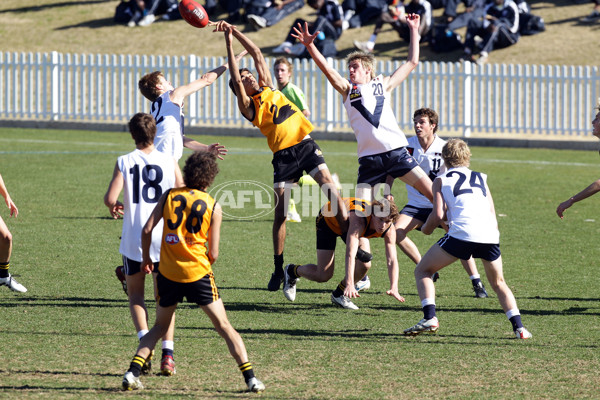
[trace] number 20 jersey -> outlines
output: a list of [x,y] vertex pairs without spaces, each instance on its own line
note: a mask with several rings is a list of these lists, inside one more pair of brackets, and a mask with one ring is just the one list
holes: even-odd
[[[175,164],[173,158],[156,150],[148,154],[136,149],[132,152],[118,158],[117,165],[124,179],[124,193],[123,202],[124,206],[123,225],[120,248],[120,253],[131,260],[142,261],[141,238],[141,231],[163,193],[175,186]],[[152,261],[157,262],[160,256],[161,229],[159,225],[153,232],[150,253]]]
[[207,253],[207,242],[215,201],[208,193],[199,190],[185,187],[171,190],[167,196],[163,209],[163,218],[164,222],[159,269],[160,273],[168,279],[172,281],[184,283],[195,282],[211,271],[211,266]]
[[447,207],[447,216],[449,227],[448,236],[469,242],[499,244],[499,234],[496,217],[491,208],[489,198],[490,194],[487,185],[487,174],[473,171],[466,167],[450,168],[443,176],[436,178],[441,180],[441,192]]
[[408,142],[404,133],[399,127],[390,103],[390,93],[384,90],[382,74],[365,84],[355,84],[351,82],[352,87],[344,103],[349,119],[350,124],[356,136],[358,157],[362,157],[386,152],[395,149],[406,146]]

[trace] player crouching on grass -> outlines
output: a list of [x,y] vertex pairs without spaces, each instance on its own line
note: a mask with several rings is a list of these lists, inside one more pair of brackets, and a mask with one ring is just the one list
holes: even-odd
[[215,154],[204,152],[196,152],[187,159],[183,171],[185,187],[173,189],[163,194],[142,231],[143,270],[147,273],[153,272],[153,264],[149,255],[152,232],[155,226],[164,218],[161,248],[157,279],[158,301],[154,326],[142,339],[128,370],[123,377],[122,386],[123,390],[134,390],[144,388],[139,378],[141,369],[159,338],[164,335],[174,315],[177,304],[185,298],[189,301],[198,304],[211,320],[216,330],[225,340],[229,349],[245,379],[248,390],[254,392],[262,392],[266,386],[256,378],[242,339],[238,332],[229,323],[224,306],[215,283],[212,266],[218,257],[221,223],[222,219],[221,206],[205,191],[213,182],[218,172]]
[[417,324],[405,330],[404,335],[417,335],[421,333],[434,333],[440,328],[435,309],[435,288],[432,278],[433,274],[458,259],[481,258],[485,269],[486,275],[507,317],[511,323],[516,339],[527,339],[532,337],[531,333],[523,326],[514,295],[504,280],[499,242],[499,233],[493,200],[487,182],[487,175],[468,169],[471,153],[466,143],[459,139],[449,139],[442,149],[442,157],[448,170],[445,174],[437,177],[433,183],[433,210],[420,230],[429,236],[447,217],[448,233],[429,249],[418,264],[414,273],[424,316]]
[[[383,199],[371,202],[355,198],[342,198],[349,212],[349,226],[346,250],[346,276],[332,293],[331,298],[332,303],[346,309],[359,309],[349,298],[359,297],[355,284],[364,277],[371,266],[371,262],[363,262],[355,258],[359,247],[370,252],[368,238],[381,237],[385,240],[386,257],[390,282],[390,289],[386,293],[401,302],[405,300],[398,292],[398,280],[399,270],[396,249],[396,233],[392,226],[399,216],[397,207],[392,200]],[[317,243],[317,264],[296,265],[288,263],[284,270],[284,295],[289,301],[294,301],[296,296],[296,283],[300,277],[319,282],[328,282],[333,276],[336,239],[342,236],[342,232],[334,216],[335,212],[331,209],[331,203],[327,203],[320,211],[316,219]]]

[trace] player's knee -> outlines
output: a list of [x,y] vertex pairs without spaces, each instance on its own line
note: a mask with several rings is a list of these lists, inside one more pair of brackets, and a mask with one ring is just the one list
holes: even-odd
[[6,245],[10,245],[12,242],[12,234],[10,233],[11,232],[7,230],[5,231],[0,231],[0,241],[4,243]]

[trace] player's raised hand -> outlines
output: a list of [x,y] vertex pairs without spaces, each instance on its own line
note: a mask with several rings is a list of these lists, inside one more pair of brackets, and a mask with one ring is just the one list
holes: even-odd
[[296,32],[291,35],[294,37],[300,42],[307,46],[314,42],[314,40],[321,31],[317,31],[312,35],[309,33],[308,24],[309,23],[305,22],[303,27],[301,23],[299,23],[293,27],[294,32]]
[[227,155],[228,150],[226,149],[224,145],[220,145],[219,143],[215,143],[208,146],[208,150],[207,151],[214,154],[221,160],[223,160],[222,156]]
[[211,26],[213,26],[216,28],[212,31],[215,32],[225,32],[229,29],[231,29],[235,28],[235,26],[223,20],[217,22],[212,24]]
[[406,21],[409,27],[409,28],[418,29],[420,25],[420,16],[417,14],[406,14]]

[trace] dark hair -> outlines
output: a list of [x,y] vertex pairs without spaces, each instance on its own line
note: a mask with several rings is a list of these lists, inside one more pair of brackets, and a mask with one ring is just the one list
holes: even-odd
[[185,163],[183,170],[183,176],[186,187],[205,191],[213,182],[219,171],[219,168],[216,159],[217,159],[215,154],[209,152],[199,151],[189,156]]
[[145,113],[137,113],[129,120],[128,127],[132,137],[137,145],[141,144],[142,145],[147,146],[151,145],[154,141],[157,129],[155,120],[153,116],[149,114]]
[[433,131],[435,133],[437,132],[439,125],[439,117],[436,111],[430,108],[421,108],[417,110],[416,110],[413,115],[413,120],[420,116],[425,116],[429,118],[430,125],[431,124],[435,124],[435,127]]
[[[236,95],[237,96],[234,84],[233,85],[233,81],[230,77],[229,82],[229,86],[232,91],[233,91],[234,95]],[[242,72],[247,72],[251,74],[251,71],[247,68],[241,68],[240,70],[239,68],[239,73],[241,76]]]
[[152,101],[156,100],[160,95],[161,93],[156,87],[160,81],[160,78],[165,76],[159,71],[155,71],[145,75],[139,80],[138,85],[140,91],[143,96],[149,100]]

